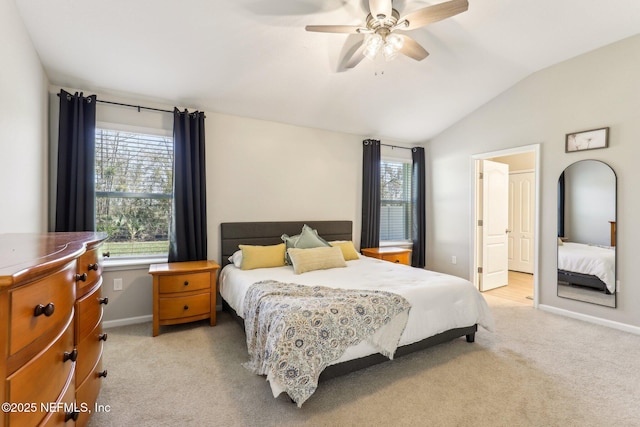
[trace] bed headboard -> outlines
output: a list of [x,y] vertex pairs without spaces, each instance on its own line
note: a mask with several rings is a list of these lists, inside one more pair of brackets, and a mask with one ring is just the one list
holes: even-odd
[[239,222],[221,223],[221,265],[223,266],[229,263],[228,258],[237,250],[239,244],[260,245],[270,245],[282,243],[281,234],[295,235],[300,233],[304,223],[317,230],[319,235],[327,241],[338,240],[352,240],[352,221],[338,220],[330,221],[295,221],[273,222]]

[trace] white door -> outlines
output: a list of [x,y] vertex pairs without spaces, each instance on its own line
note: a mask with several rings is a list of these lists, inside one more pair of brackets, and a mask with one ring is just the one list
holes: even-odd
[[480,290],[485,291],[509,284],[508,283],[508,237],[509,168],[506,164],[483,160],[482,165],[482,257]]
[[535,201],[534,188],[534,172],[526,172],[524,173],[514,173],[510,174],[509,190],[509,229],[512,231],[509,234],[509,270],[517,271],[532,274],[534,270],[534,218],[533,209]]

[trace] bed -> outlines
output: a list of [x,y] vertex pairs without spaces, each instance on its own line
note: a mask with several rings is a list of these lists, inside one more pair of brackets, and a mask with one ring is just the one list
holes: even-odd
[[558,245],[558,280],[567,284],[580,286],[604,292],[610,294],[615,293],[615,247],[592,245],[570,242],[564,242]]
[[[257,282],[272,281],[279,283],[293,283],[309,287],[320,286],[343,289],[360,289],[385,292],[402,295],[411,305],[404,328],[393,357],[399,357],[441,343],[464,336],[468,342],[474,342],[478,324],[488,330],[493,330],[493,320],[484,299],[469,281],[456,277],[362,256],[345,262],[347,268],[335,268],[295,274],[291,266],[242,270],[229,261],[241,244],[256,245],[275,245],[282,242],[282,234],[295,235],[306,224],[316,230],[318,235],[327,241],[352,241],[352,221],[309,221],[304,222],[246,222],[221,224],[221,249],[223,269],[220,274],[219,285],[224,310],[229,311],[244,326],[252,320],[243,318],[246,309],[244,305],[248,290]],[[319,381],[348,373],[390,359],[380,354],[376,347],[366,340],[347,348],[343,355],[321,371]],[[284,390],[299,406],[301,401],[294,398],[291,392],[283,389],[270,379],[274,397]]]

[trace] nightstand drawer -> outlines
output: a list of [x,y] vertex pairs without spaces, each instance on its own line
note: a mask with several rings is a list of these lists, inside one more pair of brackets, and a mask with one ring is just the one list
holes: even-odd
[[210,312],[210,306],[211,302],[210,295],[208,292],[206,293],[190,296],[182,297],[160,298],[159,301],[159,316],[160,320],[184,318],[206,314]]
[[410,253],[406,252],[408,253],[396,254],[391,254],[383,255],[381,259],[391,262],[403,264],[407,265],[410,264],[409,255]]
[[185,292],[210,288],[211,285],[209,272],[202,272],[198,273],[192,273],[172,275],[162,276],[159,277],[159,291],[161,294],[166,293]]
[[402,264],[407,265],[411,265],[411,255],[412,251],[411,249],[396,247],[380,247],[376,248],[365,248],[361,249],[361,253],[366,256],[371,257],[390,262]]

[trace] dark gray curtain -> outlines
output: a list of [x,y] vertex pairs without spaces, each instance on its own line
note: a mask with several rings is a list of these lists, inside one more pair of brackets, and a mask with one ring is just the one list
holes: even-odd
[[362,192],[362,224],[360,249],[365,248],[378,247],[380,238],[380,144],[379,140],[368,139],[363,141],[363,169]]
[[205,128],[204,124],[205,116],[203,112],[190,113],[186,110],[182,113],[175,107],[174,112],[174,178],[173,193],[174,191],[172,222],[170,230],[170,242],[168,262],[177,262],[203,260],[207,259],[206,189],[205,158]]
[[558,210],[557,216],[558,225],[557,223],[558,233],[558,237],[565,237],[565,173],[563,172],[560,176],[558,183]]
[[59,120],[58,153],[56,207],[55,231],[61,232],[82,231],[95,231],[95,137],[96,115],[96,95],[85,97],[77,92],[73,95],[61,89],[59,96],[60,109]]
[[412,149],[412,236],[413,243],[412,260],[412,266],[422,268],[425,266],[425,260],[426,246],[425,242],[426,222],[425,188],[426,184],[425,155],[424,148],[420,147],[416,147]]

